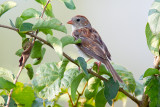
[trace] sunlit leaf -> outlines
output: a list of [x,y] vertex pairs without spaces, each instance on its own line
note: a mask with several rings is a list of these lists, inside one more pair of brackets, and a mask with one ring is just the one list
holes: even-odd
[[148,22],[150,26],[151,30],[155,36],[156,33],[156,35],[160,33],[160,19],[159,21],[160,17],[160,2],[158,2],[158,0],[154,2],[153,2],[151,7],[150,8],[148,16]]
[[20,17],[24,20],[26,20],[32,18],[39,18],[41,14],[40,12],[32,8],[30,8],[25,10],[24,10],[21,16]]
[[85,97],[88,99],[90,99],[95,96],[98,90],[99,85],[100,81],[101,80],[96,77],[93,77],[89,79],[88,82],[88,86],[85,91]]
[[48,0],[34,0],[36,1],[44,6],[46,5],[47,1]]
[[33,30],[42,29],[52,29],[57,30],[62,32],[67,33],[66,27],[63,25],[62,24],[60,21],[55,18],[50,18],[52,19],[45,19],[47,20],[39,19],[37,21],[33,26]]
[[0,4],[0,16],[12,8],[16,6],[16,2],[12,1],[6,1],[8,2],[4,2],[1,6]]
[[76,40],[75,40],[73,36],[65,36],[61,38],[62,46],[65,47],[66,45],[73,44],[81,43],[81,40],[80,39]]
[[23,19],[21,17],[17,17],[16,19],[15,26],[16,28],[20,28],[23,23]]
[[5,102],[2,96],[0,96],[0,106],[4,106]]
[[52,18],[54,17],[54,15],[52,9],[52,5],[49,3],[46,8],[45,13],[46,15]]
[[48,34],[46,38],[47,38],[47,40],[54,48],[56,52],[59,56],[62,61],[63,58],[63,54],[62,56],[63,52],[62,49],[62,45],[61,41],[57,38],[53,36]]
[[20,57],[21,57],[22,53],[24,50],[23,49],[19,49],[18,52],[17,50],[15,54]]
[[73,101],[75,101],[76,93],[78,87],[81,81],[85,75],[83,74],[85,73],[82,73],[80,74],[72,81],[71,86],[71,96]]
[[155,35],[154,36],[150,28],[150,25],[147,23],[145,31],[147,42],[148,47],[151,52],[156,56],[159,56],[159,46],[160,40],[159,42],[160,36],[159,34]]
[[13,99],[15,100],[16,104],[20,106],[31,107],[32,104],[35,99],[34,91],[33,91],[32,87],[28,86],[24,86],[24,84],[19,82],[18,83],[17,81],[16,86],[13,91],[12,96]]
[[53,33],[51,29],[40,29],[39,31],[45,34],[46,36],[48,34],[53,35]]
[[146,94],[149,96],[150,100],[149,106],[152,107],[158,107],[160,104],[160,77],[152,77],[154,78],[150,79],[150,81],[146,88],[145,93]]
[[97,94],[95,98],[95,106],[98,107],[105,107],[105,106],[107,102],[107,101],[104,95],[104,88],[102,88]]
[[32,79],[34,74],[33,69],[31,64],[28,64],[24,67],[27,69],[27,73],[31,81],[31,79]]
[[0,77],[0,89],[5,89],[9,91],[11,91],[9,90],[15,87],[15,86],[16,85],[11,82],[7,80],[6,80],[2,77]]
[[152,68],[148,68],[145,72],[143,78],[148,77],[146,76],[151,76],[156,74],[160,74],[160,71],[157,69]]
[[10,71],[4,68],[0,67],[0,77],[2,77],[6,80],[8,80],[12,82],[13,82],[14,78],[14,74]]

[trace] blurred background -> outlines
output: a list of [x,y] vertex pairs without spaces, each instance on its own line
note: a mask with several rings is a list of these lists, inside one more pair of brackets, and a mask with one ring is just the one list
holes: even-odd
[[[148,68],[153,66],[153,56],[149,50],[146,41],[145,32],[145,28],[147,21],[149,7],[152,5],[153,0],[73,0],[76,6],[76,10],[71,10],[67,9],[63,3],[58,0],[52,0],[51,4],[52,4],[55,17],[59,19],[66,26],[68,31],[69,36],[71,31],[71,26],[66,24],[72,17],[78,14],[86,16],[90,21],[92,25],[99,33],[103,40],[106,44],[112,56],[112,61],[117,64],[121,65],[125,67],[132,72],[135,78],[139,82],[143,82],[139,78],[144,72]],[[18,71],[19,57],[15,55],[16,51],[21,48],[21,38],[16,32],[2,28],[0,28],[0,67],[6,68],[10,70],[16,74]],[[9,25],[9,18],[14,22],[18,16],[20,16],[23,11],[28,8],[34,8],[41,11],[41,6],[33,0],[11,0],[17,2],[17,7],[10,10],[6,13],[0,17],[0,24]],[[47,50],[44,58],[41,63],[56,61],[59,61],[58,57],[53,50],[46,46]],[[73,58],[78,58],[78,52],[71,44],[64,49],[64,51]],[[23,82],[30,82],[28,76],[20,76],[19,80]],[[55,32],[53,36],[60,38],[67,35],[59,32]],[[135,107],[137,105],[128,99],[127,106],[131,107]],[[120,101],[114,105],[116,107],[122,107]],[[38,35],[45,39],[45,36],[41,33]],[[0,0],[0,4],[1,4],[8,0]],[[25,69],[22,73],[22,75],[26,75]],[[26,63],[32,63],[31,59]],[[30,20],[33,22],[34,24],[34,20]],[[34,68],[36,69],[36,65]]]

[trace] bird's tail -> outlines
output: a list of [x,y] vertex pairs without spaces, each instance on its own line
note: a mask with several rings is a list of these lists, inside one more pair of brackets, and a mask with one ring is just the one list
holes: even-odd
[[111,73],[115,82],[118,81],[122,83],[123,83],[123,81],[117,73],[111,64],[107,59],[104,64],[105,64],[107,68]]

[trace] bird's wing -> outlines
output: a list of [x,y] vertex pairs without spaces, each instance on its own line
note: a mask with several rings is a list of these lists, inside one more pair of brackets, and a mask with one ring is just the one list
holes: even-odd
[[90,39],[88,40],[93,41],[91,42],[97,45],[96,47],[97,47],[102,50],[100,51],[104,54],[102,55],[106,57],[107,55],[108,59],[111,59],[111,56],[105,44],[104,43],[96,30],[92,28],[80,28],[82,29],[78,29],[74,31],[72,35],[76,38],[81,38],[79,37],[83,38],[82,37],[84,38],[85,36],[85,39]]

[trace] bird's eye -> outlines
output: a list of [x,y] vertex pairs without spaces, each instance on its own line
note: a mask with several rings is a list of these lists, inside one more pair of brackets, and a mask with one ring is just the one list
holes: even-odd
[[79,19],[75,20],[78,22],[81,20]]

